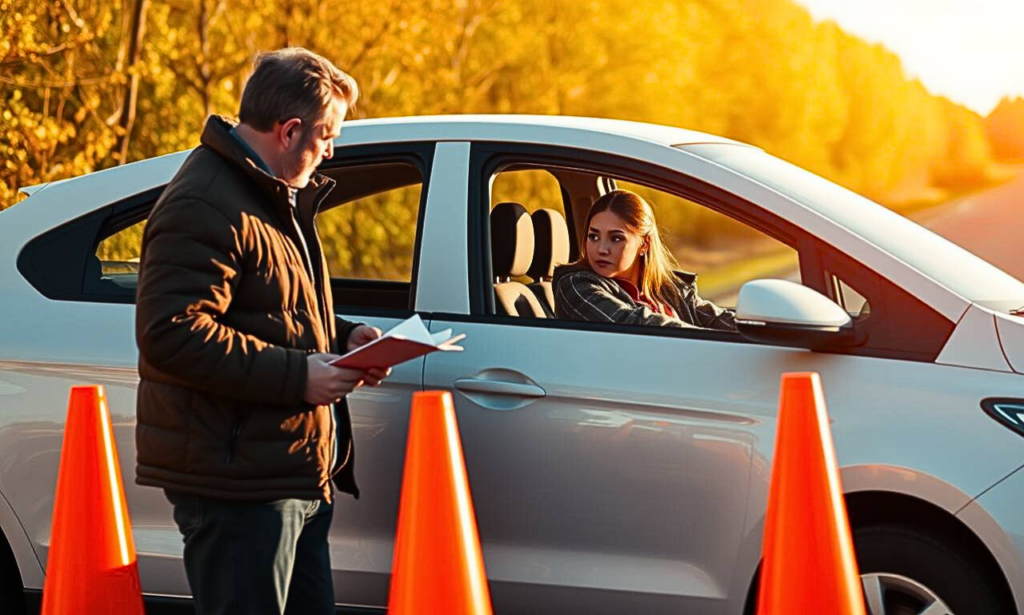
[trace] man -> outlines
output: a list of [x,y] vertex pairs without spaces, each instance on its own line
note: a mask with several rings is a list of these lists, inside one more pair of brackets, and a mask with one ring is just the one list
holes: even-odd
[[209,117],[198,148],[191,154],[155,206],[144,234],[137,300],[136,327],[141,382],[138,390],[137,483],[164,488],[184,540],[184,563],[198,614],[334,614],[334,600],[327,538],[332,516],[332,485],[357,497],[351,424],[343,396],[362,384],[377,385],[388,373],[378,370],[364,372],[333,367],[328,363],[342,353],[380,337],[380,330],[344,321],[334,315],[329,275],[314,224],[314,214],[335,183],[314,171],[321,162],[330,158],[345,115],[358,96],[356,82],[325,59],[304,49],[291,48],[261,55],[243,93],[237,127],[219,117]]

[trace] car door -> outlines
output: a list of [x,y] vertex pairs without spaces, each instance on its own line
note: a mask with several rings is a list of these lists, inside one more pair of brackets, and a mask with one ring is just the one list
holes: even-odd
[[[8,344],[0,368],[0,384],[3,388],[5,424],[0,431],[4,464],[0,479],[43,567],[46,562],[54,493],[69,385],[94,383],[106,386],[138,558],[144,593],[186,597],[190,594],[181,560],[183,543],[162,490],[135,486],[135,408],[137,352],[134,337],[134,290],[142,229],[161,188],[115,203],[101,204],[69,227],[45,233],[25,248],[26,259],[42,274],[49,263],[61,270],[57,273],[80,272],[61,294],[31,278],[17,294],[26,311],[23,323],[26,329],[48,332],[45,336],[26,336],[24,345]],[[429,190],[433,144],[341,147],[321,171],[340,182],[317,221],[332,277],[336,311],[348,319],[386,329],[412,314],[419,219]],[[385,606],[409,404],[412,392],[422,388],[423,359],[399,365],[381,387],[360,389],[349,396],[362,498],[357,502],[344,495],[338,497],[330,540],[336,593],[339,603]],[[39,284],[51,297],[45,296],[32,285]]]
[[[814,239],[760,207],[713,188],[695,163],[683,173],[669,173],[629,161],[610,161],[607,153],[565,152],[491,144],[477,147],[469,170],[468,237],[470,310],[463,313],[434,313],[430,329],[467,333],[463,353],[436,353],[426,357],[425,387],[452,390],[494,604],[503,613],[738,613],[744,608],[757,565],[774,436],[780,377],[788,371],[820,371],[833,414],[841,424],[836,446],[873,439],[879,446],[840,449],[840,460],[931,466],[941,473],[960,474],[955,465],[900,442],[912,430],[880,431],[881,422],[903,411],[920,383],[937,379],[950,381],[949,406],[969,404],[959,371],[916,360],[820,353],[749,343],[734,333],[662,329],[501,316],[488,303],[487,248],[485,225],[493,176],[502,166],[531,164],[589,170],[667,195],[683,194],[747,227],[751,237],[761,232],[788,246],[799,259],[799,267],[772,270],[774,256],[754,250],[743,265],[753,267],[750,277],[788,277],[823,290],[823,261],[833,273],[844,268],[819,257]],[[859,269],[849,268],[844,279],[862,289]],[[578,196],[569,194],[561,209],[571,218]],[[715,291],[725,300],[736,295],[724,285]],[[871,318],[884,318],[877,304]],[[910,311],[904,327],[915,327]],[[673,217],[659,208],[659,220]]]
[[[718,613],[733,589],[736,561],[744,538],[752,467],[763,428],[772,431],[779,375],[796,352],[748,344],[733,333],[675,334],[641,328],[592,327],[557,321],[434,314],[433,331],[450,327],[467,335],[464,353],[436,353],[427,357],[425,386],[453,391],[488,574],[496,608],[512,613],[545,610],[586,613],[657,612]],[[490,195],[471,196],[470,209],[492,201]],[[489,176],[470,184],[490,186]]]
[[[386,331],[414,313],[413,305],[418,285],[415,278],[418,262],[420,229],[433,186],[434,144],[429,143],[377,145],[336,149],[335,158],[320,170],[338,183],[317,217],[317,226],[330,272],[336,313],[351,321],[361,322]],[[360,489],[360,499],[338,493],[330,538],[331,559],[336,599],[340,604],[386,607],[409,411],[413,391],[422,390],[423,358],[401,363],[379,387],[360,387],[346,397],[353,425],[356,476]]]

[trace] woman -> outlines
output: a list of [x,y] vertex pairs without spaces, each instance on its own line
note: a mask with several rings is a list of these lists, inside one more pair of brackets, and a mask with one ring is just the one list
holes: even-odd
[[689,328],[703,328],[736,331],[733,313],[701,298],[696,289],[696,275],[677,271],[678,266],[673,256],[661,241],[652,207],[637,194],[626,190],[616,190],[601,196],[592,207],[587,218],[585,247],[582,258],[575,264],[559,267],[554,273],[555,309],[557,317],[575,320]]

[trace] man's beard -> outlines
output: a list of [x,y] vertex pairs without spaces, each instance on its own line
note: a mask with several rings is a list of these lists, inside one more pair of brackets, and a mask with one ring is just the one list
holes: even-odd
[[304,134],[300,140],[298,146],[293,152],[289,152],[283,157],[281,165],[287,182],[293,187],[298,188],[303,188],[308,182],[309,177],[312,175],[313,169],[306,169],[303,161],[304,155],[307,151],[311,140],[308,135]]

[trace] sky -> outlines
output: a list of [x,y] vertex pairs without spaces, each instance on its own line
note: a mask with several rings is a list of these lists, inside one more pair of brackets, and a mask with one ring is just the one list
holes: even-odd
[[833,19],[846,31],[871,42],[880,42],[900,57],[909,76],[919,78],[929,90],[986,115],[995,107],[1003,96],[1024,96],[1024,0],[796,0],[809,9],[815,20]]

